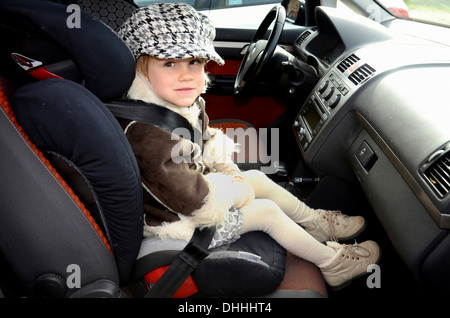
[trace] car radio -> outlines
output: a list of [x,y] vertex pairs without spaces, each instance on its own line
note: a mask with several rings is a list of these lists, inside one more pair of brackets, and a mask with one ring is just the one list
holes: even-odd
[[328,117],[327,113],[325,112],[317,101],[316,95],[312,95],[310,99],[307,100],[297,117],[294,123],[294,128],[296,132],[298,139],[303,150],[306,151],[310,143],[327,119]]
[[338,75],[332,70],[317,86],[314,92],[305,103],[297,116],[293,126],[294,129],[303,151],[306,151],[311,142],[330,115],[332,110],[338,106],[350,91],[350,89]]

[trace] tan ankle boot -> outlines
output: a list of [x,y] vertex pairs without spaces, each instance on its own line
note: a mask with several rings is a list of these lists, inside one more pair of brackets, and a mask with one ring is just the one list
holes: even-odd
[[319,242],[334,241],[346,241],[354,238],[364,230],[366,223],[364,218],[360,216],[348,216],[343,214],[339,211],[333,211],[317,210],[317,214],[312,222],[304,223],[301,224],[309,234],[316,238]]
[[318,265],[327,284],[334,289],[339,289],[344,287],[354,279],[367,273],[367,269],[369,265],[378,263],[380,256],[380,250],[378,244],[373,241],[366,241],[359,244],[349,245],[345,245],[334,242],[327,242],[327,246],[329,246],[336,250],[336,255],[331,260],[324,264]]

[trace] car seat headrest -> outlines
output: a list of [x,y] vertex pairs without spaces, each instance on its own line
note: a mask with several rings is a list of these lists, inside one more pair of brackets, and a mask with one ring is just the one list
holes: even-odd
[[111,100],[122,96],[130,87],[135,75],[135,66],[133,56],[126,45],[111,28],[87,13],[75,6],[71,9],[63,4],[44,1],[22,0],[5,0],[0,3],[0,36],[2,40],[2,48],[0,48],[0,57],[2,61],[3,74],[21,85],[40,79],[46,79],[56,77],[68,79],[82,84],[102,100]]

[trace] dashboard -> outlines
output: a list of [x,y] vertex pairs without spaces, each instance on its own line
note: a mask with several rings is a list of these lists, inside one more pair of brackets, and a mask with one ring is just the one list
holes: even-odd
[[292,128],[299,148],[304,160],[311,169],[319,175],[331,175],[358,181],[391,240],[402,258],[419,276],[438,281],[450,263],[450,239],[448,233],[450,226],[450,108],[447,95],[449,90],[448,79],[450,75],[450,47],[402,36],[394,36],[383,26],[371,20],[332,8],[318,7],[316,11],[317,26],[307,29],[299,35],[294,44],[295,58],[316,68],[320,78],[293,121]]

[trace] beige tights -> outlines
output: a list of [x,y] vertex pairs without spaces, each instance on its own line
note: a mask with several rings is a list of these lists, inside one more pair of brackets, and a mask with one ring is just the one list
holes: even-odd
[[319,242],[303,229],[298,223],[309,222],[314,218],[315,210],[310,208],[290,193],[272,181],[263,173],[257,170],[252,170],[241,173],[250,182],[254,189],[255,193],[255,199],[251,204],[247,205],[242,208],[244,221],[240,233],[241,235],[247,232],[259,230],[268,234],[276,241],[288,251],[297,256],[306,260],[310,261],[318,266],[325,263],[331,259],[336,253],[334,249]]

